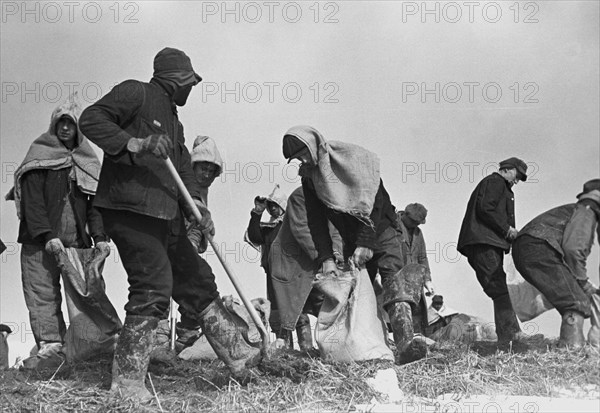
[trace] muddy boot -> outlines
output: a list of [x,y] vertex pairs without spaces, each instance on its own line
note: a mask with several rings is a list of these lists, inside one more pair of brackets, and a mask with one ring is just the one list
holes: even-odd
[[241,376],[245,373],[247,368],[256,366],[261,362],[261,349],[251,346],[242,333],[241,321],[238,323],[232,314],[228,312],[222,302],[221,298],[216,298],[200,315],[200,325],[211,346],[220,359],[225,363],[234,376]]
[[301,314],[297,322],[296,326],[296,330],[298,341],[298,345],[301,351],[309,351],[314,349],[312,335],[311,326],[309,318],[307,314]]
[[507,294],[494,300],[494,314],[496,331],[498,339],[498,344],[501,345],[505,344],[511,341],[521,341],[527,338],[527,334],[523,333],[520,328],[518,321],[508,294]]
[[150,362],[154,364],[156,363],[171,366],[175,364],[177,353],[170,348],[170,324],[168,319],[163,319],[158,322],[153,348],[150,354]]
[[581,348],[585,345],[585,340],[583,330],[584,317],[581,313],[573,311],[566,311],[562,316],[562,320],[558,345],[562,347],[567,347],[573,349]]
[[154,317],[127,315],[119,339],[113,360],[111,392],[113,396],[136,399],[142,402],[150,401],[153,396],[146,388],[144,383],[149,363],[159,318]]
[[177,354],[178,354],[186,348],[192,346],[202,335],[199,330],[199,327],[191,327],[193,328],[184,327],[182,323],[178,322],[176,325],[176,332],[177,338],[175,344],[175,350]]
[[411,308],[409,303],[405,302],[397,302],[389,305],[388,312],[393,332],[394,341],[396,345],[397,353],[396,364],[405,364],[425,357],[427,353],[427,347],[425,341],[420,338],[415,338],[414,334]]
[[290,350],[294,349],[293,348],[293,335],[292,331],[286,329],[282,327],[281,327],[276,335],[277,340],[282,340],[283,344],[283,348]]

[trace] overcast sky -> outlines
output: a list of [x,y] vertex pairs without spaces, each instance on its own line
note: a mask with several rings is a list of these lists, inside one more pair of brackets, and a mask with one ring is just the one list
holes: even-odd
[[[333,2],[34,2],[2,1],[0,58],[2,87],[0,129],[3,196],[13,186],[13,172],[22,160],[31,142],[48,128],[51,111],[75,89],[86,107],[123,79],[150,80],[154,55],[165,46],[183,49],[204,81],[193,90],[187,105],[179,110],[189,149],[196,135],[209,135],[217,142],[226,164],[224,173],[213,185],[208,198],[220,243],[250,297],[265,296],[264,275],[256,255],[242,241],[255,194],[267,195],[278,182],[288,194],[299,184],[296,164],[286,165],[281,152],[282,134],[297,123],[313,125],[329,140],[342,140],[361,145],[380,155],[382,179],[397,208],[419,201],[430,210],[424,230],[434,282],[450,307],[493,321],[492,302],[484,295],[467,261],[456,253],[455,245],[468,198],[478,181],[498,168],[497,162],[515,155],[529,163],[530,180],[515,187],[518,228],[546,209],[573,201],[585,181],[600,176],[599,101],[599,5],[598,1],[502,2],[415,2],[371,1]],[[1,256],[0,322],[11,325],[16,332],[9,339],[11,364],[34,344],[21,287],[15,204],[1,201],[0,236],[10,249]],[[104,270],[109,295],[122,317],[127,293],[126,277],[115,251]],[[526,327],[557,337],[560,319],[553,310]],[[208,255],[222,295],[234,291],[213,253]],[[588,267],[591,280],[598,282],[598,250],[596,242]]]

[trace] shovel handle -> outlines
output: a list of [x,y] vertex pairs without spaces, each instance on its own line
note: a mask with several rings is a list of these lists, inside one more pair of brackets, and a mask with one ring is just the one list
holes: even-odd
[[[224,258],[218,245],[212,237],[208,237],[209,242],[216,254],[224,269],[254,322],[260,331],[263,342],[263,350],[267,349],[270,338],[266,328],[256,310],[252,304],[242,291],[241,285],[232,269]],[[166,157],[165,163],[171,174],[175,180],[179,190],[183,196],[186,202],[191,209],[197,221],[201,222],[202,216],[190,194],[170,159]]]

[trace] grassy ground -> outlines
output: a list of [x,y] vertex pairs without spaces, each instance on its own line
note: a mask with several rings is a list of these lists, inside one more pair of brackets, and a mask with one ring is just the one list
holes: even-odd
[[597,349],[588,347],[577,351],[556,348],[553,341],[539,340],[527,348],[513,347],[500,352],[492,343],[478,343],[471,345],[445,343],[433,348],[426,359],[402,366],[396,366],[389,362],[366,362],[349,364],[327,363],[318,358],[297,352],[279,352],[253,371],[247,383],[239,383],[229,378],[222,362],[203,362],[179,361],[172,367],[151,365],[146,385],[157,396],[151,404],[142,406],[126,401],[109,398],[111,358],[107,356],[93,361],[64,367],[48,376],[11,370],[0,372],[0,412],[34,411],[39,412],[163,412],[257,412],[278,411],[299,412],[352,411],[354,405],[368,403],[375,399],[380,402],[386,402],[386,396],[376,392],[365,382],[380,369],[394,368],[407,401],[431,399],[448,392],[465,396],[480,394],[492,395],[501,394],[528,396],[568,397],[592,399],[600,399],[600,358]]

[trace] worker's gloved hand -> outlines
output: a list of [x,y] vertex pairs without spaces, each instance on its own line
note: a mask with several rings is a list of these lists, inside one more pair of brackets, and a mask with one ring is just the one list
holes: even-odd
[[59,238],[53,238],[48,241],[45,245],[45,249],[47,253],[53,254],[57,254],[62,251],[63,252],[65,252],[65,248],[62,242]]
[[215,227],[210,212],[202,201],[198,199],[194,198],[194,202],[200,213],[202,217],[199,222],[196,217],[191,208],[192,207],[187,206],[185,211],[187,219],[200,229],[203,234],[211,239],[215,234]]
[[512,241],[513,241],[517,238],[518,234],[518,230],[512,227],[510,227],[507,233],[506,238],[507,240]]
[[355,250],[351,259],[354,264],[357,268],[363,267],[367,261],[369,261],[373,256],[373,252],[370,248],[358,246]]
[[424,286],[426,293],[427,296],[431,296],[435,295],[435,289],[432,281],[428,280],[430,281],[425,281]]
[[267,202],[266,198],[258,196],[254,198],[254,202],[255,208],[254,206],[253,212],[259,215],[263,213],[267,206]]
[[600,294],[600,291],[597,286],[596,286],[587,279],[588,280],[577,280],[578,283],[588,297],[590,297],[594,294]]
[[341,276],[342,273],[337,266],[334,260],[335,259],[329,258],[323,262],[321,269],[321,274],[326,275]]
[[138,154],[147,153],[151,154],[157,157],[166,159],[173,150],[173,145],[167,134],[153,134],[143,138],[133,138],[128,141],[127,148],[129,152]]
[[100,252],[104,257],[105,258],[109,256],[111,251],[110,252],[110,247],[108,242],[103,241],[99,241],[101,242],[96,243],[95,248],[99,250]]

